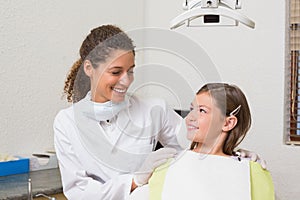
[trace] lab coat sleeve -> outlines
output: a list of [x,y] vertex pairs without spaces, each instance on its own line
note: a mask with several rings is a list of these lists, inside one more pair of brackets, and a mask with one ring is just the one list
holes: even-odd
[[64,126],[64,124],[68,124],[68,120],[64,120],[64,115],[60,112],[55,119],[54,124],[54,141],[57,157],[59,161],[59,166],[61,174],[63,189],[65,195],[68,199],[73,200],[87,199],[100,200],[120,200],[127,199],[130,193],[131,186],[132,180],[132,175],[128,174],[120,175],[112,179],[105,182],[93,179],[93,178],[88,176],[86,171],[82,168],[81,162],[84,162],[84,158],[79,159],[74,152],[72,144],[70,139],[71,135]]
[[182,122],[183,120],[181,116],[179,115],[165,103],[165,110],[164,115],[162,119],[163,121],[163,126],[160,132],[158,140],[162,143],[163,146],[172,147],[178,150],[178,151],[182,150],[182,148],[179,144],[178,140],[177,139],[177,134],[181,129]]

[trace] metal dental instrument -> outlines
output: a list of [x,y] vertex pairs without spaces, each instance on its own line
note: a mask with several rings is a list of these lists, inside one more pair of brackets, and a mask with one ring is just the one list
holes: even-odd
[[30,177],[28,180],[28,200],[33,200],[32,191],[32,185]]
[[50,200],[56,200],[56,198],[55,197],[51,197],[44,194],[40,194],[42,193],[35,195],[35,197],[41,197],[41,196],[46,198]]

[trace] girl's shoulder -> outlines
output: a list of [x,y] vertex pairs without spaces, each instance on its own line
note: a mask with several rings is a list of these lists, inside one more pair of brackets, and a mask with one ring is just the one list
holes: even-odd
[[253,200],[257,200],[261,199],[268,200],[274,200],[275,198],[275,192],[271,174],[268,170],[262,168],[260,164],[256,162],[250,161],[250,167],[251,187],[251,195]]

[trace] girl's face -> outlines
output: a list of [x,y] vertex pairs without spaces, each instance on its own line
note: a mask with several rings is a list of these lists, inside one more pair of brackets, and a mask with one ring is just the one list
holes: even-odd
[[207,147],[212,147],[222,132],[222,128],[224,124],[225,117],[221,114],[220,109],[215,106],[215,102],[211,96],[208,92],[204,92],[197,95],[194,100],[191,104],[191,109],[190,113],[186,116],[186,125],[188,133],[188,139],[192,141],[197,142],[203,147],[203,145]]
[[90,77],[91,81],[91,90],[92,100],[96,102],[102,103],[111,100],[114,102],[120,102],[124,100],[127,90],[133,81],[134,77],[133,71],[135,64],[134,59],[134,55],[132,51],[114,50],[110,54],[105,63],[101,63],[95,70],[93,67],[87,68],[86,73]]

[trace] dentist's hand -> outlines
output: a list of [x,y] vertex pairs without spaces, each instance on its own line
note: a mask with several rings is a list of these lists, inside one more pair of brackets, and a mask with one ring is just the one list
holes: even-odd
[[151,176],[154,169],[163,164],[170,158],[174,157],[176,153],[176,150],[172,148],[169,148],[165,147],[167,148],[162,148],[156,151],[150,153],[145,160],[140,169],[136,172],[134,177],[134,181],[137,186],[141,186],[148,183],[148,181]]
[[261,165],[263,169],[267,169],[267,165],[265,160],[259,157],[258,154],[257,154],[254,152],[249,151],[244,149],[239,149],[238,152],[239,152],[241,157],[244,158],[250,158],[251,160],[252,161],[257,162]]

